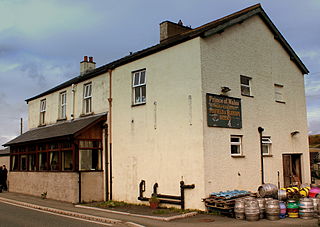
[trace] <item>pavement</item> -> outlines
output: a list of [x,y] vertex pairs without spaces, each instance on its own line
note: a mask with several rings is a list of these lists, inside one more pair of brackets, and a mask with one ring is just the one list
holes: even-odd
[[168,217],[161,217],[141,215],[128,212],[119,212],[103,209],[90,208],[80,205],[48,199],[42,199],[38,197],[22,194],[10,192],[0,193],[0,202],[5,203],[13,204],[15,205],[57,214],[70,216],[94,221],[102,223],[108,223],[115,226],[150,227],[163,227],[167,226],[184,227],[198,227],[217,226],[230,227],[235,226],[239,227],[244,226],[257,226],[261,227],[274,226],[286,226],[290,227],[299,226],[318,226],[318,219],[315,218],[310,220],[306,220],[298,218],[287,218],[276,221],[270,221],[265,219],[253,222],[242,220],[237,220],[233,218],[229,218],[224,216],[204,214],[200,214],[190,213]]

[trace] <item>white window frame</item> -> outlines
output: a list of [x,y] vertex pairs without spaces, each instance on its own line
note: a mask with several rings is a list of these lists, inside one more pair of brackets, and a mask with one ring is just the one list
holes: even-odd
[[65,91],[63,92],[61,92],[60,95],[60,102],[59,115],[59,119],[66,119],[66,114],[67,98],[67,92]]
[[[240,92],[241,90],[241,95],[246,96],[252,96],[252,78],[248,77],[249,76],[240,75],[240,80],[241,88]],[[249,90],[249,94],[244,93],[242,90],[243,86],[244,88],[248,88]],[[241,82],[242,78],[246,79],[247,81],[248,79],[248,84],[245,84]]]
[[264,152],[265,151],[263,148],[262,152],[263,151],[263,156],[266,156],[271,155],[271,146],[272,144],[271,137],[264,136],[263,138],[262,136],[262,147],[264,147],[267,151],[268,152]]
[[[242,146],[242,136],[236,135],[231,135],[230,138],[230,152],[232,156],[241,156],[243,155]],[[238,151],[240,152],[234,153],[232,153],[232,146],[236,146],[238,147]],[[239,141],[237,142],[232,142],[232,139],[235,138],[239,139]]]
[[92,113],[92,84],[91,82],[89,83],[84,84],[83,95],[83,112],[84,114],[88,114]]
[[42,99],[41,101],[40,99],[40,114],[39,123],[40,125],[44,125],[45,124],[45,120],[46,106],[46,99]]
[[[146,75],[146,71],[145,69],[137,71],[133,72],[132,73],[132,93],[133,105],[144,104],[146,103],[146,79],[147,79]],[[139,91],[139,95],[140,96],[136,97],[136,93],[137,89]],[[143,97],[143,93],[145,94]]]
[[275,101],[277,102],[281,102],[284,103],[285,101],[284,102],[283,90],[284,86],[279,84],[274,84],[275,97]]

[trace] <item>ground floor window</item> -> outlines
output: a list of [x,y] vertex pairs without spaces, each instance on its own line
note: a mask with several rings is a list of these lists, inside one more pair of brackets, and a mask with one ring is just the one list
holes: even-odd
[[81,140],[64,140],[20,146],[12,146],[10,155],[11,159],[11,171],[77,171],[75,170],[93,171],[102,169],[102,142],[98,139],[85,139]]
[[101,170],[102,162],[101,142],[100,141],[90,140],[80,140],[79,143],[79,169],[82,170]]
[[270,138],[271,137],[262,137],[262,151],[263,155],[271,155],[271,148],[272,142]]
[[231,136],[230,139],[231,151],[231,155],[242,155],[242,136]]
[[69,151],[63,151],[62,154],[62,171],[68,171],[73,170],[73,161],[72,157],[73,153],[72,150],[67,150]]

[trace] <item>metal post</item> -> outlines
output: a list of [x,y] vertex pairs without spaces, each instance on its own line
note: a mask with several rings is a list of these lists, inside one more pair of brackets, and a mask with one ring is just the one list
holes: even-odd
[[21,118],[20,121],[20,136],[23,132],[23,118]]
[[264,130],[261,126],[260,128],[259,126],[258,131],[260,135],[260,148],[261,164],[261,176],[262,184],[264,184],[264,170],[263,155],[263,150],[262,137],[262,133]]

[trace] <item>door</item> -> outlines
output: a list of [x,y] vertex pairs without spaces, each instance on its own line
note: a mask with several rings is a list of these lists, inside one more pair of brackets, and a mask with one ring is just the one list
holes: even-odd
[[301,154],[284,154],[283,157],[283,169],[284,183],[284,187],[287,187],[291,185],[300,185],[302,180],[301,175]]

